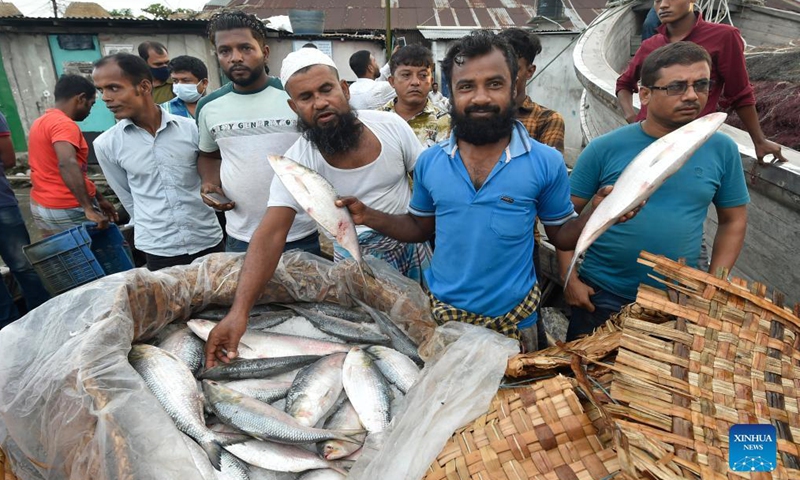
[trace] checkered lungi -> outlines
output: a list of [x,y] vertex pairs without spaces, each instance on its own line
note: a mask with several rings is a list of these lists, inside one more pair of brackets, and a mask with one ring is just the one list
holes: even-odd
[[431,302],[433,319],[440,325],[450,321],[458,321],[484,327],[498,332],[516,340],[521,339],[517,324],[529,317],[535,312],[540,300],[540,291],[537,283],[520,303],[505,315],[490,317],[469,312],[438,300],[432,293],[428,292]]
[[[30,209],[35,224],[44,236],[50,236],[55,234],[83,224],[88,221],[82,207],[71,208],[67,209],[55,209],[42,206],[31,199],[30,202]],[[92,200],[99,211],[99,205],[94,198]]]
[[[373,230],[369,230],[358,235],[358,241],[361,248],[362,255],[372,255],[385,261],[405,276],[424,285],[423,270],[429,268],[432,255],[430,245],[426,242],[417,244],[400,242]],[[334,242],[334,261],[339,261],[352,257],[345,249]]]

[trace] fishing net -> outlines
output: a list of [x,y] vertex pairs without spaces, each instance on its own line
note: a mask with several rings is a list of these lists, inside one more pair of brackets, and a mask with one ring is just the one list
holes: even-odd
[[[779,144],[794,149],[800,149],[800,97],[800,49],[796,46],[768,46],[751,49],[746,56],[748,73],[753,86],[756,100],[756,108],[762,130],[767,138]],[[733,108],[727,108],[729,115],[727,123],[737,128],[746,129]]]
[[[211,304],[231,305],[243,256],[217,253],[187,266],[174,267],[157,272],[138,269],[110,276],[58,296],[0,332],[0,448],[7,454],[19,479],[91,479],[98,480],[199,478],[198,473],[178,430],[126,359],[132,343],[150,339],[168,324],[187,318]],[[349,293],[390,314],[393,320],[417,342],[432,340],[435,326],[430,317],[427,298],[418,285],[402,276],[383,261],[368,258],[377,278],[363,278],[354,262],[332,263],[305,253],[291,252],[283,256],[272,280],[266,286],[259,302],[324,301],[350,305]],[[465,398],[466,410],[484,409],[499,384],[506,358],[490,383],[468,376],[458,378],[475,398]],[[470,406],[484,397],[476,395],[474,384],[487,384],[488,398],[480,408]],[[457,425],[442,435],[441,446]],[[446,387],[457,390],[462,386],[450,383]],[[437,453],[434,449],[424,468]]]

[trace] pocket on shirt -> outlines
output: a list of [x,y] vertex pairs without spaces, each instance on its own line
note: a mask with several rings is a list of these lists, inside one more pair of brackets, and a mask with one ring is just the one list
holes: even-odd
[[190,161],[192,159],[166,155],[160,159],[163,171],[169,178],[168,182],[183,187],[188,187],[193,186],[201,180],[198,173],[196,163]]
[[491,216],[490,224],[491,228],[500,238],[509,239],[518,239],[523,237],[531,231],[533,222],[532,203],[513,199],[504,196],[498,199]]

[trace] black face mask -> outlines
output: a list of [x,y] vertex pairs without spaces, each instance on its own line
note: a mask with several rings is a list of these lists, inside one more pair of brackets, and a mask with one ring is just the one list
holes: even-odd
[[337,115],[337,121],[332,125],[325,127],[320,127],[316,125],[310,125],[301,118],[298,119],[298,128],[305,138],[318,148],[323,155],[333,155],[351,150],[358,146],[360,139],[360,135],[363,129],[363,124],[357,121],[357,116],[355,112],[351,110],[350,112]]
[[151,73],[156,80],[164,82],[169,78],[170,74],[169,68],[165,65],[164,67],[150,68]]
[[[451,104],[450,114],[453,131],[456,137],[474,145],[484,145],[496,142],[512,133],[515,120],[514,104],[513,101],[503,110],[498,106],[491,106],[481,107],[471,106],[466,108],[463,114],[456,111],[454,104]],[[467,115],[473,112],[491,112],[495,114],[488,118],[471,118]]]

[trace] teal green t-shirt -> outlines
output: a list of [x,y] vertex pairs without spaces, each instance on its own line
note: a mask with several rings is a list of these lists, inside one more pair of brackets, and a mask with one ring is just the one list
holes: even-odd
[[[683,257],[690,266],[697,266],[701,247],[703,228],[709,205],[725,209],[750,203],[738,147],[731,138],[721,133],[716,133],[671,177],[653,194],[639,213],[631,221],[615,225],[597,239],[587,251],[580,274],[606,291],[634,300],[640,283],[662,287],[647,275],[651,269],[636,262],[640,252],[644,250],[676,260]],[[580,155],[570,178],[571,194],[588,200],[602,186],[614,184],[622,172],[637,154],[656,140],[644,132],[639,122],[618,129],[592,141]]]

